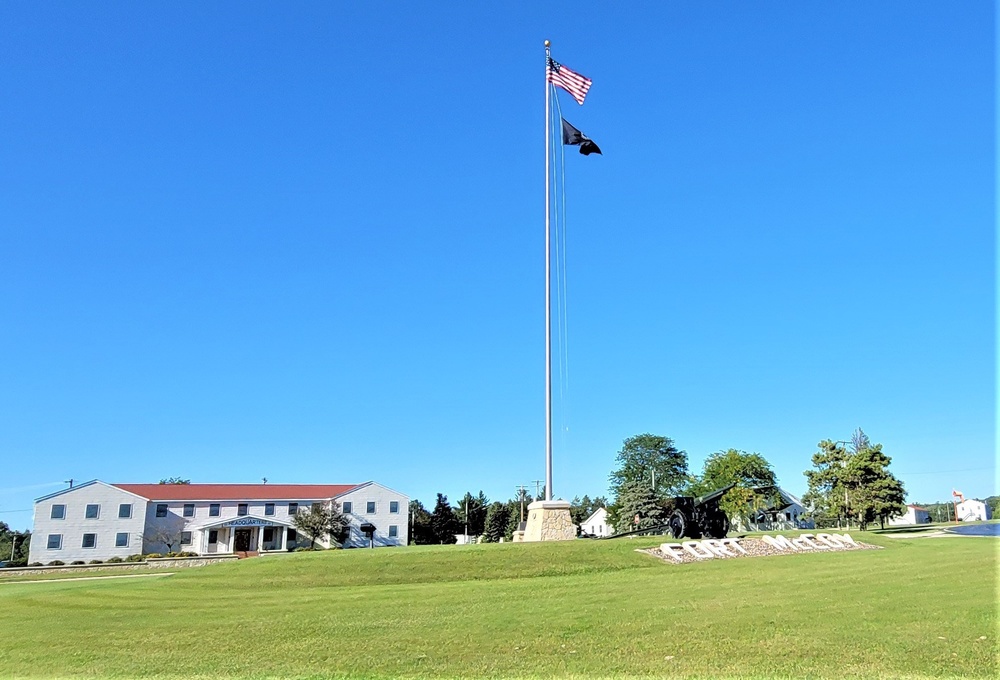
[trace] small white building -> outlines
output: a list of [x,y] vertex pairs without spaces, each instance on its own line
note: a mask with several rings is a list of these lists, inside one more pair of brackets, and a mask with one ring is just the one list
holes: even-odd
[[[29,562],[105,560],[140,553],[192,552],[202,554],[285,551],[309,544],[295,529],[294,516],[298,511],[316,504],[327,506],[334,502],[350,520],[349,534],[343,547],[368,547],[370,538],[362,531],[363,524],[373,527],[372,541],[375,546],[406,545],[408,533],[408,497],[374,482],[354,485],[277,484],[109,484],[95,480],[39,498],[35,503],[32,542],[29,551]],[[329,541],[319,543],[329,548]]]
[[582,533],[587,535],[601,537],[613,535],[615,533],[612,527],[607,521],[607,510],[601,506],[589,517],[581,523],[580,528]]
[[990,506],[982,501],[974,499],[967,499],[960,503],[956,507],[956,513],[959,521],[985,521],[992,518],[992,512]]
[[776,497],[772,506],[758,509],[746,517],[735,516],[730,518],[732,531],[767,531],[809,529],[815,528],[814,521],[805,517],[805,508],[799,498],[781,488],[776,488]]
[[888,524],[892,526],[917,525],[917,524],[930,523],[931,519],[930,513],[924,508],[911,504],[906,506],[907,512],[903,514],[889,519]]

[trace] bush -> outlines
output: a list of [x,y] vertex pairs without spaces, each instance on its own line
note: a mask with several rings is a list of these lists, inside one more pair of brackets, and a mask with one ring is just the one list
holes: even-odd
[[160,553],[150,553],[143,556],[142,557],[143,559],[160,558],[164,556]]
[[86,564],[85,561],[81,560],[75,560],[70,563],[72,565],[82,565]]
[[314,551],[314,548],[310,547],[303,546],[294,548],[293,552],[307,552]]
[[33,562],[28,565],[28,566],[32,567],[36,567],[45,566],[40,562]]
[[104,563],[103,560],[98,559],[94,559],[89,562],[89,564],[93,565],[98,564],[102,564]]
[[115,556],[108,559],[106,563],[122,563],[125,561],[122,557]]
[[127,557],[125,561],[132,562],[140,562],[144,560],[143,554],[132,554]]
[[185,551],[178,553],[179,558],[180,557],[199,557],[198,553],[189,551]]
[[65,562],[58,560],[54,560],[49,562],[47,566],[61,566],[65,565]]
[[167,553],[164,556],[169,558],[181,556],[176,552],[171,551]]

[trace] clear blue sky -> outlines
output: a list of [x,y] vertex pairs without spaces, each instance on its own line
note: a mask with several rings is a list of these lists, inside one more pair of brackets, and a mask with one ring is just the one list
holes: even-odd
[[801,493],[817,441],[847,438],[859,426],[885,447],[913,502],[948,498],[953,487],[980,498],[995,492],[995,10],[992,1],[960,2],[540,3],[530,10],[497,3],[2,3],[0,14],[0,521],[29,528],[33,498],[60,488],[63,479],[147,482],[176,474],[200,482],[382,482],[430,505],[439,490],[455,500],[468,489],[501,499],[544,475],[543,307],[543,39],[553,40],[553,57],[595,81],[584,107],[561,95],[566,117],[601,145],[604,156],[568,155],[569,390],[557,404],[555,495],[602,494],[623,438],[646,431],[672,437],[697,471],[707,454],[730,447],[763,453],[789,491]]

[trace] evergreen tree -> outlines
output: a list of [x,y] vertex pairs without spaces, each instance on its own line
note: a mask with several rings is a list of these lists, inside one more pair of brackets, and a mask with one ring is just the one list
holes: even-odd
[[506,536],[508,523],[510,518],[508,505],[500,502],[494,502],[489,505],[486,516],[483,536],[485,542],[496,543]]
[[489,502],[483,491],[480,491],[477,497],[468,492],[458,503],[455,512],[460,532],[465,532],[467,520],[467,528],[469,536],[477,536],[482,534],[485,526],[487,509]]
[[409,510],[411,519],[410,528],[410,543],[422,545],[433,544],[437,543],[431,528],[431,513],[427,511],[419,500],[412,500],[409,504]]
[[445,495],[438,493],[435,508],[431,514],[430,523],[431,532],[435,543],[444,544],[453,544],[457,541],[455,536],[458,532],[458,524],[456,516]]
[[665,524],[669,516],[668,511],[661,497],[655,492],[646,480],[626,482],[621,488],[615,502],[608,510],[608,520],[618,533],[639,529],[643,529]]

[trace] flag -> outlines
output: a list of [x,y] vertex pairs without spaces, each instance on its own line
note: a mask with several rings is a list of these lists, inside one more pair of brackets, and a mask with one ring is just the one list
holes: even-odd
[[592,84],[591,80],[548,58],[546,77],[547,82],[551,83],[563,89],[571,94],[581,106],[584,102],[584,99]]
[[594,153],[603,155],[599,147],[594,142],[564,119],[562,119],[562,130],[563,144],[568,145],[580,145],[580,154],[587,155]]

